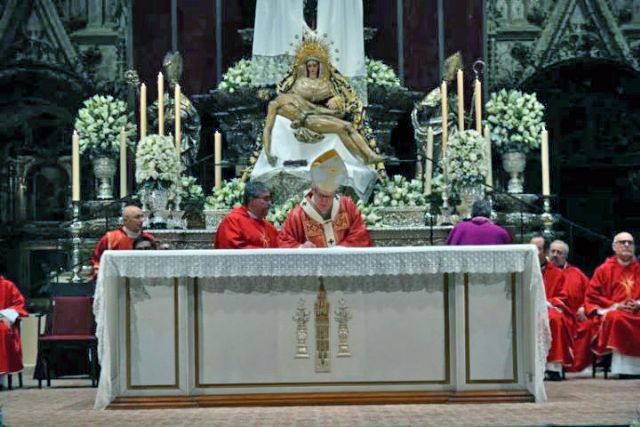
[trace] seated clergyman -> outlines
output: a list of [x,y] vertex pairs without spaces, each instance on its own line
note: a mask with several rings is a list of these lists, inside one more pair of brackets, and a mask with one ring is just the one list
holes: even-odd
[[350,197],[336,194],[337,190],[346,178],[346,169],[343,161],[335,150],[330,150],[316,159],[311,166],[312,189],[306,195],[302,202],[291,211],[282,227],[279,237],[280,247],[301,247],[305,248],[343,246],[360,247],[373,246],[360,212]]
[[232,210],[221,222],[216,233],[214,245],[215,249],[245,249],[274,248],[278,247],[277,234],[276,228],[265,218],[271,205],[271,192],[267,185],[259,181],[251,181],[245,187],[243,205]]

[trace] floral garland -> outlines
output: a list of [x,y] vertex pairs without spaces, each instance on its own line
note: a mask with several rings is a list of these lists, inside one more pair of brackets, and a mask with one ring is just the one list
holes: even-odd
[[183,176],[178,179],[175,188],[175,190],[171,192],[169,199],[173,202],[174,206],[183,208],[187,206],[191,209],[202,210],[204,205],[205,197],[202,187],[197,182],[197,178],[190,176]]
[[543,120],[544,107],[537,99],[535,94],[530,94],[515,90],[502,90],[492,93],[486,105],[487,118],[485,122],[491,128],[491,139],[493,144],[500,153],[513,152],[526,153],[540,146],[540,134],[543,128]]
[[301,194],[294,195],[284,202],[282,205],[276,206],[275,205],[270,208],[267,218],[275,227],[280,228],[285,221],[290,211],[298,205],[302,200],[306,193],[299,193]]
[[391,178],[377,184],[374,192],[372,204],[373,207],[394,207],[417,206],[423,206],[427,203],[422,190],[422,182],[415,179],[408,181],[403,175],[396,175]]
[[[241,59],[228,69],[222,77],[221,81],[218,85],[218,89],[229,93],[233,93],[243,88],[255,87],[252,80],[252,77],[255,70],[252,60],[248,59]],[[387,88],[401,87],[401,83],[394,70],[389,66],[378,60],[367,58],[365,59],[366,71],[366,78],[367,84]],[[287,69],[283,74],[286,74]]]
[[181,170],[181,164],[173,142],[173,138],[169,136],[162,136],[153,134],[144,138],[138,143],[136,154],[136,182],[143,185],[148,188],[155,188],[160,187],[169,189],[175,185],[179,178]]
[[83,106],[78,112],[74,126],[80,137],[80,154],[86,153],[92,158],[103,156],[119,156],[119,135],[124,127],[129,141],[135,140],[136,129],[133,123],[133,115],[128,109],[128,105],[123,101],[115,99],[111,96],[95,95],[83,102]]
[[241,205],[243,201],[245,185],[245,182],[238,178],[235,178],[229,181],[224,181],[219,189],[214,189],[212,194],[205,199],[205,210],[230,209]]
[[382,217],[379,208],[375,206],[371,205],[364,204],[361,200],[358,199],[357,206],[361,214],[362,219],[368,227],[382,227]]
[[445,162],[446,164],[446,174],[452,189],[456,191],[462,187],[481,185],[484,182],[487,169],[486,150],[486,144],[484,139],[480,133],[474,130],[464,130],[466,131],[454,133],[449,140],[446,150]]

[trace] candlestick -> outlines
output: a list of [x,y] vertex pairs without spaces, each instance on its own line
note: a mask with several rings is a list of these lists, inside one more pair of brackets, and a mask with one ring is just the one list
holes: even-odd
[[214,137],[214,157],[215,167],[214,169],[215,173],[214,178],[215,188],[220,190],[222,181],[222,171],[221,167],[222,155],[222,150],[221,133],[216,130]]
[[549,168],[549,158],[548,135],[548,131],[543,128],[541,135],[541,152],[542,174],[542,190],[543,196],[550,196]]
[[158,88],[158,134],[163,137],[164,133],[164,80],[163,75],[160,71],[158,74],[158,80],[157,84]]
[[442,135],[441,154],[441,158],[444,159],[446,149],[448,134],[448,103],[447,84],[444,80],[441,85],[441,101],[442,123]]
[[82,266],[81,265],[81,245],[82,241],[81,236],[83,225],[80,219],[80,201],[73,201],[73,216],[70,228],[72,237],[72,267],[73,275],[71,279],[73,283],[81,283],[82,281],[80,275]]
[[476,78],[474,88],[475,108],[476,130],[481,134],[482,126],[482,97],[481,84],[480,80]]
[[460,69],[458,69],[457,74],[457,89],[458,121],[458,127],[460,132],[464,132],[464,84],[463,71]]
[[79,148],[80,138],[79,134],[74,130],[72,138],[72,202],[80,202],[80,152]]
[[433,146],[434,140],[433,131],[432,127],[429,127],[427,133],[427,141],[426,160],[424,178],[424,193],[426,197],[432,193],[432,182],[433,160]]
[[122,127],[120,134],[120,197],[122,199],[127,197],[127,135],[124,127]]
[[488,192],[493,191],[492,163],[492,153],[490,133],[489,127],[485,125],[484,131],[484,135],[486,151],[487,161],[487,171],[485,183],[486,183],[486,187],[485,191]]
[[140,92],[140,139],[146,138],[147,133],[147,88],[145,83],[142,82]]
[[181,90],[180,86],[177,82],[175,86],[174,97],[174,104],[175,126],[175,143],[179,158],[181,153],[181,94]]

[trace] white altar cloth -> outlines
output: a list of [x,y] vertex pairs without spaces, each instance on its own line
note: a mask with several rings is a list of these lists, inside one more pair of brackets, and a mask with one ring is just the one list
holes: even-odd
[[118,361],[114,360],[110,345],[117,345],[117,323],[106,314],[116,312],[117,298],[108,297],[108,292],[115,292],[122,283],[120,278],[196,278],[225,279],[212,282],[220,292],[231,288],[234,292],[262,293],[314,291],[317,287],[317,282],[299,279],[307,277],[333,278],[327,284],[327,291],[382,291],[402,289],[402,277],[449,273],[522,273],[523,312],[525,316],[523,330],[524,346],[534,353],[527,356],[524,368],[524,383],[537,402],[546,401],[546,395],[543,382],[546,357],[550,341],[545,295],[536,249],[530,245],[507,245],[501,246],[409,247],[314,249],[215,250],[151,251],[106,251],[103,256],[95,293],[94,310],[97,324],[98,354],[102,369],[95,404],[95,408],[104,408],[118,395],[113,384],[118,384]]

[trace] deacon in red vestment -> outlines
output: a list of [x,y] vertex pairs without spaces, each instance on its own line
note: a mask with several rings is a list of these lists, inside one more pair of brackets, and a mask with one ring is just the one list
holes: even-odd
[[21,342],[18,328],[16,322],[19,317],[23,317],[28,315],[24,305],[25,303],[24,298],[14,283],[0,276],[0,385],[2,382],[2,375],[23,371]]
[[134,243],[139,237],[143,236],[148,240],[155,241],[154,236],[142,230],[144,218],[142,211],[138,206],[131,205],[125,207],[122,214],[123,222],[123,226],[117,229],[107,232],[99,241],[91,258],[91,262],[93,269],[94,280],[97,277],[103,252],[107,250],[130,250],[134,248]]
[[305,248],[342,246],[357,247],[365,247],[373,245],[359,210],[350,197],[337,195],[336,191],[346,178],[347,172],[344,163],[335,150],[330,150],[317,158],[311,165],[312,190],[305,196],[302,202],[291,211],[282,227],[279,237],[280,247],[292,248],[301,247]]
[[560,270],[560,274],[549,278],[549,288],[553,297],[551,302],[554,306],[559,307],[565,312],[569,314],[568,324],[570,328],[573,343],[571,349],[573,356],[573,363],[569,365],[564,365],[566,372],[579,372],[592,365],[593,357],[591,349],[591,342],[593,335],[594,321],[586,316],[584,306],[585,295],[589,282],[587,276],[578,268],[568,263],[569,246],[564,241],[556,240],[550,244],[550,261]]
[[268,187],[262,182],[256,181],[247,183],[244,194],[244,205],[233,209],[221,222],[216,232],[214,245],[215,249],[245,249],[278,248],[277,229],[265,218],[271,205],[271,193]]
[[573,319],[563,301],[561,281],[562,270],[558,268],[555,264],[547,260],[546,254],[548,247],[545,238],[541,236],[535,236],[529,242],[537,247],[541,266],[547,302],[548,313],[552,342],[547,356],[546,377],[551,380],[560,380],[561,376],[562,366],[573,365],[573,356],[571,348],[572,344],[572,327]]
[[615,255],[609,258],[600,266],[595,271],[586,294],[585,309],[588,315],[601,315],[601,324],[595,340],[593,349],[595,353],[601,355],[613,352],[623,356],[640,357],[640,264],[635,257],[633,236],[625,231],[615,236],[612,247]]

